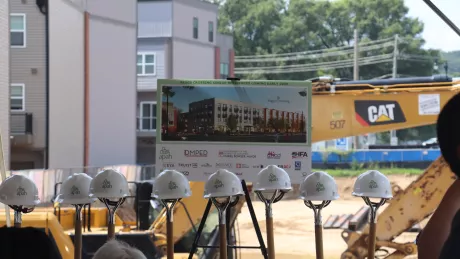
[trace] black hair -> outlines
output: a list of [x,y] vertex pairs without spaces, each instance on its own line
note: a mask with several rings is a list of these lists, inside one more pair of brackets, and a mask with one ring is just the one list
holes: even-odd
[[442,155],[446,161],[449,165],[451,169],[456,175],[460,177],[460,153],[458,153],[460,145],[460,94],[457,94],[450,99],[444,107],[438,117],[437,124],[437,138]]

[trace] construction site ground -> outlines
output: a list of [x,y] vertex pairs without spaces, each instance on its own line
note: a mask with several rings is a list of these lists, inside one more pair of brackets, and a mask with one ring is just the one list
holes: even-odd
[[[313,211],[304,205],[303,201],[289,197],[273,205],[274,221],[274,228],[277,259],[311,259],[315,258],[315,244]],[[329,206],[323,209],[322,213],[323,224],[330,215],[340,215],[346,213],[355,214],[364,204],[363,200],[352,196],[353,185],[355,181],[356,177],[342,178],[335,178],[339,188],[340,199],[332,202]],[[347,247],[341,236],[342,229],[327,229],[323,230],[324,247],[324,253],[325,259],[338,259]],[[240,245],[249,246],[258,245],[256,234],[251,219],[247,206],[245,204],[238,218]],[[254,199],[253,204],[264,239],[266,235],[265,226],[265,208],[263,203]],[[403,189],[409,185],[418,176],[391,175],[389,178],[391,182],[395,182]],[[262,258],[260,251],[255,249],[251,250],[246,249],[241,251],[241,259],[253,259]],[[396,239],[397,242],[409,242],[415,240],[417,233],[405,233]],[[421,222],[422,228],[425,222]],[[384,207],[378,210],[382,211]]]

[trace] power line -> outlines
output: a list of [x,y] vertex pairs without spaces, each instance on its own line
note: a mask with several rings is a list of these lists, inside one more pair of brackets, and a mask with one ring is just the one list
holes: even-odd
[[[345,60],[340,60],[324,62],[311,63],[307,64],[298,64],[279,66],[256,67],[247,67],[235,68],[235,71],[246,71],[261,70],[265,70],[276,69],[281,67],[286,69],[289,68],[293,68],[314,67],[328,65],[339,65],[345,63],[353,62],[355,60],[353,59],[343,59]],[[364,57],[359,59],[360,62],[363,61],[370,59],[383,59],[392,58],[394,54],[384,54],[382,55],[377,55],[368,57]]]
[[[255,70],[235,69],[235,74],[275,74],[290,73],[305,72],[321,70],[329,70],[349,67],[353,67],[353,60],[349,61],[348,59],[343,62],[334,64],[326,64],[329,63],[325,61],[323,65],[313,64],[306,65],[302,67],[289,68],[285,69],[282,66],[276,69],[266,70],[258,69],[260,70]],[[361,66],[382,63],[391,62],[394,60],[391,58],[379,58],[369,57],[367,58],[361,58],[359,61]]]
[[[242,59],[235,59],[235,63],[253,63],[272,62],[276,62],[297,61],[302,60],[315,59],[329,57],[334,57],[354,54],[354,49],[353,48],[341,51],[333,52],[325,52],[314,54],[310,54],[294,55],[282,57],[264,58]],[[394,42],[387,42],[385,43],[376,45],[372,45],[363,47],[360,47],[359,52],[363,52],[381,49],[388,47],[394,47]]]
[[[322,52],[326,51],[330,52],[344,50],[349,48],[353,48],[353,46],[345,46],[341,47],[327,48],[317,50],[313,50],[297,52],[284,53],[276,54],[253,55],[240,56],[236,56],[235,59],[243,60],[244,59],[264,58],[275,57],[282,57],[294,55],[305,55],[322,53]],[[393,42],[395,37],[392,37],[388,38],[360,43],[359,46],[364,46],[376,44],[385,43],[390,41]]]

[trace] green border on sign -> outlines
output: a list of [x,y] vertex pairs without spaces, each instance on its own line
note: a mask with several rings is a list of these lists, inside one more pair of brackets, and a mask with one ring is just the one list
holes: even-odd
[[307,131],[307,143],[280,143],[275,145],[283,144],[286,146],[311,146],[312,122],[312,92],[311,81],[275,80],[228,80],[214,79],[210,80],[190,79],[157,79],[157,117],[156,144],[207,144],[220,145],[224,143],[227,145],[246,145],[269,146],[273,146],[273,143],[247,142],[223,142],[187,141],[181,142],[177,141],[165,142],[161,141],[162,127],[161,125],[162,121],[162,99],[163,95],[162,90],[164,85],[171,86],[227,86],[231,85],[233,86],[256,87],[292,87],[307,88],[307,114],[308,118],[306,127]]

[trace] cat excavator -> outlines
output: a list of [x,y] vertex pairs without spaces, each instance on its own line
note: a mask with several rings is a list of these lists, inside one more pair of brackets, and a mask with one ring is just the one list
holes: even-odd
[[[332,78],[317,78],[312,80],[312,141],[316,142],[340,138],[422,126],[436,123],[437,115],[447,101],[460,90],[458,82],[454,82],[449,76],[441,76],[355,81],[345,81]],[[414,243],[400,244],[393,241],[395,237],[430,215],[436,208],[448,187],[453,181],[453,175],[443,159],[439,158],[415,181],[403,191],[399,192],[379,216],[377,222],[377,249],[389,248],[395,251],[384,258],[397,259],[416,254],[417,249]],[[204,189],[204,183],[192,181],[191,186],[193,194],[190,198],[184,199],[175,207],[174,214],[175,221],[174,238],[178,258],[185,258],[194,239],[195,227],[200,221],[207,202],[202,196]],[[49,209],[39,208],[34,213],[23,215],[23,226],[31,226],[44,229],[53,239],[63,259],[72,258],[73,252],[72,234],[74,210],[70,208],[64,208],[58,216]],[[153,256],[148,258],[160,258],[166,243],[166,218],[164,208],[155,218],[149,230],[142,231],[134,230],[128,225],[134,225],[132,217],[128,219],[120,213],[116,221],[120,232],[119,237],[130,243],[136,243],[143,251]],[[92,208],[88,220],[92,232],[84,232],[83,247],[91,255],[105,240],[105,229],[106,208]],[[361,259],[366,257],[368,227],[360,232],[345,231],[341,234],[348,247],[342,255],[341,259]],[[216,233],[215,228],[217,221],[211,216],[208,220],[203,242],[209,242]],[[242,198],[232,215],[232,225],[245,202]],[[202,252],[195,258],[211,258],[207,252]],[[0,225],[5,223],[5,214],[0,212]]]

